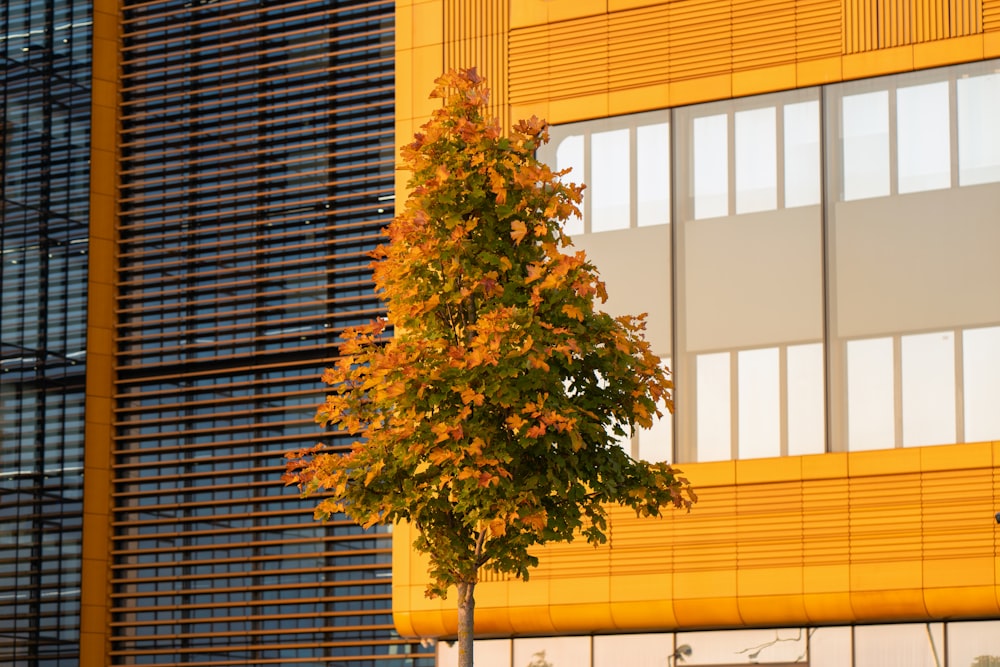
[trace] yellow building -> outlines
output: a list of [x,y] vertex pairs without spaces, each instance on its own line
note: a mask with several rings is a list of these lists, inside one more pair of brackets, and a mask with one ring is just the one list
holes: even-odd
[[[479,667],[781,664],[962,667],[1000,665],[1000,424],[1000,0],[397,0],[396,139],[404,141],[436,104],[426,98],[434,77],[446,68],[475,66],[492,81],[494,109],[504,123],[536,114],[554,126],[542,158],[589,185],[582,216],[570,231],[603,273],[615,312],[650,312],[650,342],[676,374],[677,411],[673,418],[623,444],[641,458],[675,461],[694,482],[701,500],[692,512],[649,521],[614,511],[607,545],[596,550],[582,543],[545,548],[530,582],[485,579],[476,590]],[[455,632],[454,602],[424,598],[424,563],[409,551],[412,536],[401,530],[394,537],[393,611],[402,635],[448,640]],[[438,664],[454,664],[454,649],[440,641]]]

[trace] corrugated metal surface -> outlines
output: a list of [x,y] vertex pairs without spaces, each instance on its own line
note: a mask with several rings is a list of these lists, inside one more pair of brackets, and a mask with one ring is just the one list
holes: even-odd
[[[637,519],[632,511],[609,508],[608,544],[596,549],[582,541],[547,546],[537,552],[541,563],[527,582],[484,580],[477,609],[487,618],[484,633],[517,626],[521,632],[585,632],[604,606],[628,605],[628,615],[614,621],[619,631],[696,627],[740,627],[764,621],[778,625],[922,620],[937,609],[956,619],[995,616],[1000,582],[994,568],[1000,557],[1000,534],[993,519],[1000,496],[1000,444],[983,443],[903,450],[834,454],[796,459],[737,461],[727,476],[727,464],[687,464],[684,470],[691,479],[713,478],[715,482],[698,486],[699,501],[690,513],[668,511],[662,520]],[[426,568],[419,565],[398,573],[394,612],[405,615],[414,628],[431,633],[435,623],[453,624],[453,609],[446,603],[399,595],[399,591],[423,591]],[[544,614],[537,628],[524,615],[539,609],[560,609],[559,616]],[[412,535],[400,529],[396,546],[409,545]]]
[[549,26],[543,26],[510,32],[510,102],[562,97],[603,92],[607,91],[609,75],[608,16],[603,15]]
[[979,33],[983,30],[983,13],[982,0],[844,0],[844,54],[856,53]]
[[672,80],[707,76],[729,72],[731,64],[732,25],[729,0],[705,0],[698,2],[680,2],[670,6],[668,33],[671,45],[670,76]]
[[1000,31],[1000,0],[982,0],[982,22],[984,31]]
[[841,55],[842,13],[842,0],[799,0],[795,3],[796,23],[796,54],[798,60],[807,60]]
[[719,75],[841,54],[841,0],[703,0],[672,2],[514,30],[510,33],[509,52],[510,101],[515,104],[578,96]]
[[794,61],[796,56],[796,4],[780,0],[732,0],[732,67],[734,71],[751,69],[786,63]]
[[502,123],[506,123],[507,59],[507,39],[509,32],[509,15],[506,2],[502,0],[446,0],[444,7],[445,52],[444,56],[446,68],[460,69],[474,67],[485,77],[492,92],[491,111]]
[[669,66],[672,45],[667,33],[668,9],[666,5],[625,12],[619,12],[609,15],[608,34],[608,63],[610,88],[615,89],[667,80],[669,76]]
[[[628,510],[612,509],[610,524],[610,561],[615,572],[674,573],[772,567],[796,567],[806,565],[879,563],[944,558],[995,557],[994,530],[981,530],[1000,491],[1000,469],[980,468],[895,474],[865,475],[842,479],[805,480],[699,488],[700,500],[690,515],[672,515],[662,522],[638,521]],[[608,555],[587,550],[578,555],[589,556],[584,564],[572,553],[578,546],[547,547],[542,564],[532,578],[577,576],[606,561]]]

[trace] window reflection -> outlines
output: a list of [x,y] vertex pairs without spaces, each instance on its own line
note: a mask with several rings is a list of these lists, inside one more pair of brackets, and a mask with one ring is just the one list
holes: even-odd
[[669,123],[656,123],[648,125],[641,125],[636,128],[636,150],[637,224],[639,227],[669,223],[670,219],[670,158]]
[[992,182],[1000,182],[1000,125],[996,121],[1000,104],[1000,74],[994,73],[980,76],[961,76],[957,81],[959,183],[964,186]]
[[580,665],[589,665],[591,662],[590,637],[541,637],[539,638],[518,638],[514,640],[513,657],[512,664],[518,667],[576,667]]
[[930,623],[926,624],[865,626],[856,626],[854,635],[855,649],[855,667],[940,667],[943,663],[944,634],[942,623]]
[[[661,402],[659,406],[662,416],[658,419],[654,419],[652,427],[648,429],[640,428],[635,437],[635,456],[640,459],[651,462],[669,462],[673,460],[672,434],[673,422],[673,414],[666,409],[665,403]],[[670,359],[662,359],[661,367],[670,368]]]
[[947,623],[947,663],[949,667],[993,667],[1000,664],[1000,621],[990,621],[958,622]]
[[[563,177],[564,182],[571,183],[581,183],[585,180],[584,163],[584,138],[581,134],[563,138],[556,148],[556,169],[560,171],[570,169],[569,173]],[[582,217],[574,216],[565,222],[564,229],[567,234],[572,235],[583,233],[584,229]]]
[[890,189],[888,91],[881,90],[876,92],[845,96],[842,101],[843,171],[843,196],[846,201],[889,195]]
[[731,459],[730,363],[730,353],[699,354],[696,363],[696,422],[698,447],[696,461],[715,461]]
[[805,662],[808,657],[806,631],[801,628],[780,628],[703,632],[679,632],[676,636],[677,647],[687,646],[689,650],[682,663],[678,658],[677,664],[697,666],[735,665],[740,664],[764,664]]
[[943,81],[934,83],[899,88],[896,92],[897,114],[898,187],[900,193],[947,188],[951,185],[950,131],[948,82]]
[[819,101],[813,100],[804,102],[784,105],[783,110],[784,134],[784,147],[785,207],[794,207],[820,204],[820,152]]
[[1000,327],[988,327],[965,330],[962,337],[964,393],[964,423],[965,441],[970,442],[996,440],[1000,439],[1000,360]]
[[780,455],[781,434],[780,423],[780,407],[779,352],[778,347],[754,350],[746,350],[738,352],[738,457],[742,459]]
[[736,112],[734,121],[736,214],[772,210],[777,207],[777,175],[776,110],[773,106]]
[[594,132],[591,137],[590,183],[591,221],[591,232],[597,232],[628,228],[630,220],[630,187],[629,130],[624,128],[605,132]]
[[893,447],[895,442],[895,423],[893,359],[893,342],[891,338],[866,339],[847,342],[848,446],[852,451]]
[[823,347],[821,343],[789,346],[786,351],[787,357],[788,453],[790,455],[821,453],[825,448],[825,423],[824,368]]
[[903,336],[901,342],[901,354],[903,430],[903,446],[931,445],[956,441],[955,382],[955,362],[954,337],[951,331],[927,334]]
[[693,175],[694,219],[701,219],[725,216],[729,214],[728,201],[728,116],[723,114],[699,117],[693,119]]
[[632,634],[628,635],[593,636],[593,667],[620,667],[626,658],[629,667],[661,667],[672,663],[668,658],[674,653],[673,634]]

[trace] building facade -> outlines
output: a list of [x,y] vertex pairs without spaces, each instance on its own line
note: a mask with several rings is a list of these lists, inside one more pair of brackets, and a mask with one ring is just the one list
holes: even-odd
[[363,532],[349,521],[314,522],[310,503],[280,483],[284,451],[313,444],[319,435],[311,416],[324,391],[318,376],[333,355],[339,331],[382,312],[370,282],[367,256],[393,212],[395,8],[390,0],[78,2],[67,0],[9,0],[0,14],[3,54],[2,386],[3,438],[0,477],[0,663],[17,667],[139,665],[430,666],[430,652],[395,632],[391,618],[391,537],[385,529]]
[[[397,6],[397,134],[408,137],[430,111],[422,98],[439,68],[477,66],[493,84],[495,109],[504,124],[536,114],[553,124],[542,159],[588,185],[580,218],[569,223],[575,245],[587,251],[607,282],[611,313],[649,312],[648,338],[675,376],[676,414],[623,443],[636,457],[676,462],[693,482],[701,499],[692,512],[650,522],[612,511],[608,546],[573,544],[544,548],[529,583],[486,577],[477,588],[478,666],[778,664],[977,667],[1000,663],[1000,388],[1000,224],[1000,3],[988,0],[946,2],[738,0],[512,0],[508,2],[413,0]],[[394,615],[402,634],[438,638],[439,665],[454,662],[454,603],[424,599],[424,562],[408,550],[413,536],[398,530],[395,537]]]

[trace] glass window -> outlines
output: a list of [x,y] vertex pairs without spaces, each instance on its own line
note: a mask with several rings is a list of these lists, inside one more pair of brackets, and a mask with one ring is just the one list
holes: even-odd
[[696,398],[697,460],[702,461],[728,460],[732,458],[731,445],[730,372],[730,353],[698,354],[696,362]]
[[649,124],[636,127],[636,147],[637,223],[638,227],[669,223],[670,219],[670,144],[668,123]]
[[[672,441],[673,415],[666,409],[665,405],[661,403],[660,408],[663,417],[654,420],[652,427],[648,429],[639,429],[637,436],[637,457],[648,462],[665,462],[673,460]],[[664,359],[660,362],[663,367],[669,367],[669,359]]]
[[1000,360],[1000,326],[965,330],[962,337],[964,393],[964,429],[965,441],[970,442],[988,441],[1000,439]]
[[[512,641],[508,639],[499,639],[497,640],[475,640],[474,645],[474,654],[477,667],[510,667],[511,661]],[[443,642],[437,642],[437,667],[454,667],[458,665],[458,642]]]
[[725,216],[729,214],[728,201],[728,119],[726,114],[698,117],[693,120],[693,174],[694,218],[700,219]]
[[[563,178],[564,182],[571,183],[584,183],[584,137],[579,135],[565,137],[556,148],[556,170],[572,169]],[[584,231],[583,220],[578,216],[574,216],[565,222],[564,231],[570,235],[579,234]]]
[[890,189],[888,90],[845,96],[842,100],[843,177],[843,198],[848,201],[889,195]]
[[591,231],[595,232],[629,228],[630,224],[630,179],[629,132],[628,128],[602,132],[596,132],[591,135],[590,185],[591,223]]
[[891,338],[872,339],[847,341],[848,448],[852,450],[891,448],[895,443],[895,414],[894,393],[893,342]]
[[779,350],[774,348],[738,351],[738,459],[779,456],[781,441],[780,412]]
[[773,106],[736,112],[734,122],[735,146],[735,190],[737,214],[771,210],[777,208],[777,155],[776,132],[776,110]]
[[822,627],[809,629],[808,644],[808,661],[809,667],[843,667],[852,664],[852,638],[851,627]]
[[947,80],[928,84],[900,88],[896,90],[897,112],[898,181],[898,192],[904,193],[945,188],[950,187],[951,179],[949,94]]
[[820,151],[819,102],[814,100],[800,103],[788,104],[783,107],[784,139],[784,186],[785,208],[820,204]]
[[944,644],[943,624],[939,623],[868,626],[856,626],[854,639],[855,647],[855,667],[937,667],[944,664],[943,651]]
[[633,634],[625,635],[593,636],[593,667],[621,667],[626,656],[629,667],[660,667],[671,664],[668,658],[674,653],[673,634]]
[[956,439],[955,384],[955,364],[954,335],[951,331],[903,336],[901,341],[903,441],[903,446],[913,446],[954,443]]
[[1000,74],[994,73],[989,75],[958,78],[957,83],[958,144],[959,182],[962,186],[1000,181],[1000,125],[996,122],[1000,109]]
[[516,667],[576,667],[580,665],[587,665],[591,664],[590,637],[541,637],[537,638],[518,638],[514,640],[513,663]]
[[787,357],[788,448],[788,455],[819,453],[825,450],[825,423],[824,368],[823,347],[821,343],[789,346],[786,351]]
[[1000,621],[954,622],[947,624],[947,633],[948,639],[947,650],[948,666],[953,667],[994,667],[1000,664]]
[[677,657],[675,664],[712,666],[719,665],[788,663],[804,662],[807,657],[807,645],[806,632],[801,628],[781,628],[775,629],[692,632],[677,633],[675,641],[677,646],[675,653]]

